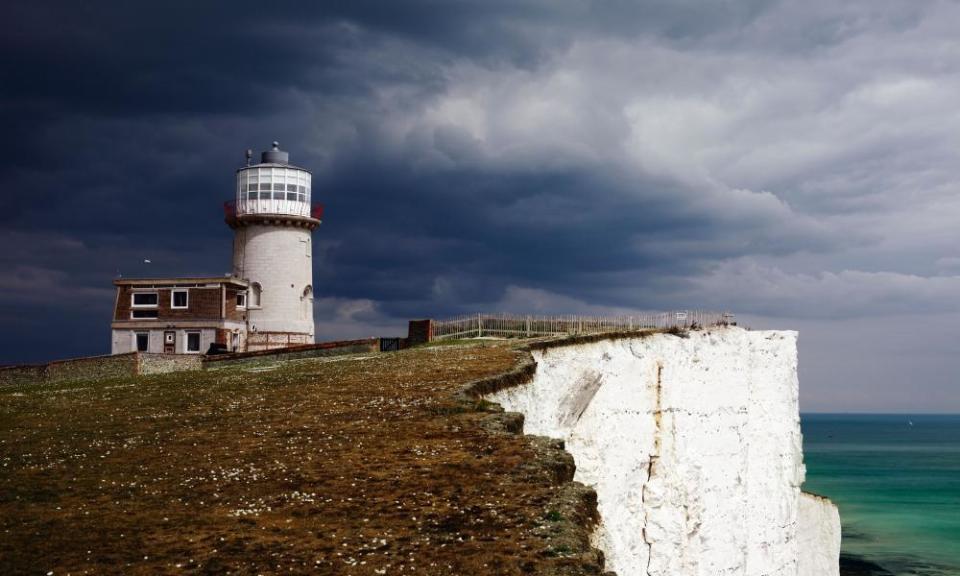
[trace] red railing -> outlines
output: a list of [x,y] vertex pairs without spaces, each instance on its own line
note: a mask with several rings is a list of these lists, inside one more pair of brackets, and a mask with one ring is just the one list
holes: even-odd
[[[234,220],[237,216],[236,201],[224,201],[223,207],[225,220]],[[324,204],[314,204],[311,206],[310,217],[318,220],[322,219],[324,212]]]

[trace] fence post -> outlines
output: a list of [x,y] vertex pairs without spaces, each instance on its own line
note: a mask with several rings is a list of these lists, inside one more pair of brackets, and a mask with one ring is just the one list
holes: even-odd
[[478,312],[477,316],[478,328],[478,338],[483,336],[482,335],[482,314]]

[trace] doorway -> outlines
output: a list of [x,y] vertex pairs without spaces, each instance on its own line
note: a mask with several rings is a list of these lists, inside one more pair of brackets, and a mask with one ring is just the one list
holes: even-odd
[[164,354],[172,354],[176,353],[176,331],[164,331]]

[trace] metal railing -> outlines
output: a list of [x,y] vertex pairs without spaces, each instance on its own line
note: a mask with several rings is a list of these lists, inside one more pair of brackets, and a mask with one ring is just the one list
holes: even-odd
[[323,218],[324,204],[315,204],[309,205],[304,202],[280,200],[242,200],[239,206],[235,200],[223,202],[224,215],[227,220],[234,220],[238,214],[271,214],[284,215],[307,216],[319,220]]
[[477,314],[461,316],[432,322],[432,336],[434,340],[486,337],[521,338],[631,331],[650,329],[689,328],[732,325],[736,322],[733,313],[693,310],[661,312],[619,316],[592,316],[570,315],[551,316],[506,314]]

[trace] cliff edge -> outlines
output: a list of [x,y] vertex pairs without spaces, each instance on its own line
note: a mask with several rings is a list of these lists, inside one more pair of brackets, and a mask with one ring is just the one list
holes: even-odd
[[596,546],[606,554],[607,567],[622,576],[721,575],[768,575],[831,576],[839,573],[839,515],[827,499],[800,494],[804,476],[798,402],[796,332],[752,331],[732,327],[678,334],[655,333],[560,345],[552,343],[531,350],[539,367],[531,383],[490,393],[486,398],[525,415],[527,433],[563,439],[577,465],[575,479],[597,490],[600,522],[594,536]]

